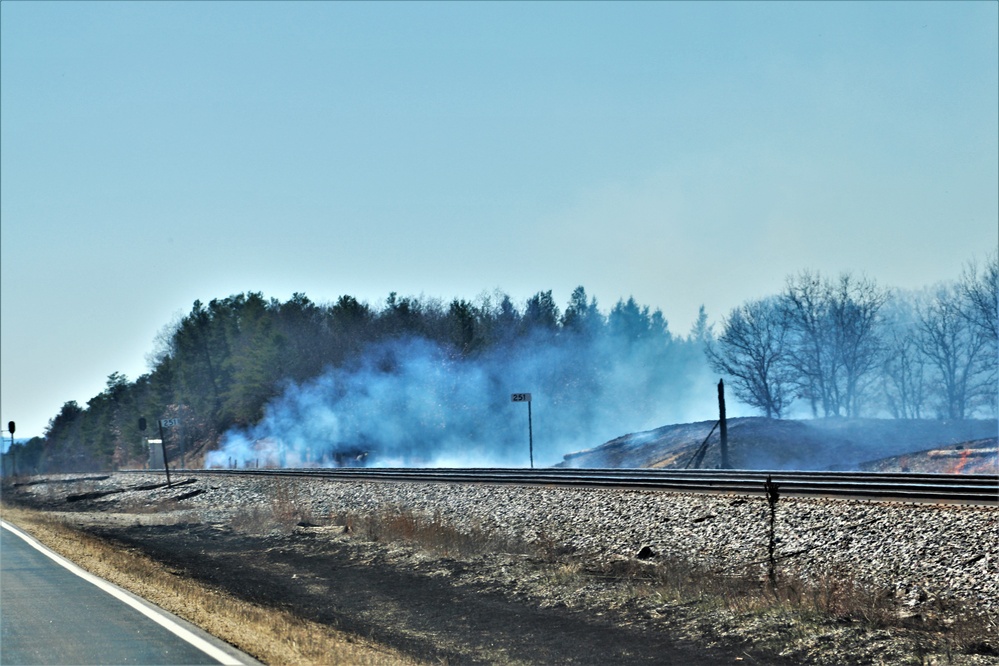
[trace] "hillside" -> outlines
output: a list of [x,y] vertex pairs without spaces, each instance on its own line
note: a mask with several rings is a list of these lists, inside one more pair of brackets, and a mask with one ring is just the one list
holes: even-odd
[[881,459],[860,464],[860,469],[864,471],[883,472],[942,473],[980,474],[996,473],[999,468],[999,438],[994,437],[966,442]]
[[[957,446],[977,440],[992,440],[968,445],[969,450],[994,449],[999,425],[998,420],[968,420],[964,421],[930,420],[844,419],[778,420],[754,417],[728,419],[728,436],[731,466],[743,469],[853,470],[864,469],[875,461],[881,461],[885,468],[901,467],[900,457],[922,452],[926,460],[935,460],[933,471],[948,471],[962,460],[961,454],[931,456],[930,452]],[[559,467],[646,467],[681,469],[689,465],[714,426],[714,420],[695,423],[669,425],[654,430],[622,436],[595,448],[567,454]],[[709,438],[700,464],[689,467],[715,468],[720,465],[718,429]],[[976,462],[963,471],[997,469],[995,453],[974,453]],[[964,454],[965,463],[971,454]]]

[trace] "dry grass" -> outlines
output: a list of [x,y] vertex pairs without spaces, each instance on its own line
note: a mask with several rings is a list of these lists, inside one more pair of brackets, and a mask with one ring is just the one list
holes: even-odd
[[[997,655],[997,618],[971,614],[941,602],[921,615],[911,616],[889,589],[869,585],[857,580],[847,571],[832,571],[817,580],[806,580],[786,574],[779,577],[777,587],[773,588],[764,575],[722,575],[695,565],[684,559],[660,556],[652,563],[631,559],[615,561],[599,569],[581,571],[580,575],[596,575],[623,582],[619,593],[625,597],[653,597],[680,605],[694,604],[706,608],[724,608],[745,619],[768,617],[789,622],[801,636],[826,632],[830,625],[853,625],[871,630],[906,631],[914,643],[949,656],[953,653]],[[560,583],[567,585],[575,585],[565,573],[572,570],[562,565]]]
[[722,608],[747,616],[768,616],[791,618],[805,632],[808,625],[822,626],[831,622],[862,625],[872,629],[910,629],[960,652],[991,654],[995,649],[996,617],[969,616],[960,609],[941,606],[928,616],[909,617],[890,589],[873,586],[857,580],[849,571],[831,571],[817,580],[807,580],[782,572],[774,588],[764,575],[727,575],[706,569],[685,558],[662,554],[651,561],[623,558],[595,567],[544,532],[530,543],[501,538],[482,529],[459,531],[438,513],[432,516],[420,515],[402,507],[389,507],[370,514],[338,514],[330,520],[358,537],[378,541],[405,541],[435,555],[469,557],[492,552],[526,554],[548,570],[545,579],[550,585],[578,591],[594,578],[619,584],[619,604],[631,598],[652,596],[677,605],[695,604],[709,608]]
[[432,554],[445,557],[467,557],[496,552],[524,554],[536,549],[521,541],[500,536],[477,526],[465,529],[459,529],[452,525],[438,512],[431,515],[423,515],[401,507],[387,507],[375,513],[363,514],[347,512],[333,514],[329,520],[335,525],[343,526],[345,532],[360,538],[378,542],[407,541]]
[[384,666],[417,663],[398,653],[334,630],[329,627],[304,620],[286,612],[250,604],[219,591],[173,574],[154,561],[136,552],[120,550],[43,513],[3,506],[2,518],[18,526],[47,546],[87,570],[120,586],[191,622],[265,663],[280,664],[331,664]]
[[299,502],[297,492],[294,485],[287,482],[280,482],[270,489],[271,496],[268,503],[245,506],[235,512],[230,520],[230,525],[233,529],[248,534],[262,535],[274,532],[289,534],[300,524],[311,524],[315,522],[310,510],[301,507],[307,503]]
[[660,555],[649,561],[621,557],[596,567],[543,532],[532,542],[504,539],[481,528],[458,530],[438,513],[425,516],[400,507],[389,507],[367,514],[342,513],[331,516],[330,521],[356,537],[380,542],[405,541],[437,556],[472,557],[486,553],[504,552],[527,555],[543,569],[545,584],[571,592],[580,589],[596,579],[616,586],[616,594],[605,599],[611,606],[628,604],[629,600],[652,597],[674,605],[724,609],[746,620],[768,618],[780,625],[789,625],[803,637],[827,633],[830,627],[845,624],[867,627],[870,631],[905,629],[914,635],[915,642],[935,645],[935,649],[973,654],[994,654],[995,648],[996,618],[968,616],[958,609],[941,607],[930,617],[909,618],[890,589],[874,587],[856,580],[848,571],[832,571],[817,580],[806,580],[786,574],[780,575],[775,589],[764,575],[728,575],[709,570],[685,558]]

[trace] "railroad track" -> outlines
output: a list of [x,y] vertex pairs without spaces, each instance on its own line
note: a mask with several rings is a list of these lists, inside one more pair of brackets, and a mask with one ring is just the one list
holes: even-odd
[[595,469],[451,468],[296,468],[292,469],[252,469],[174,470],[174,474],[205,476],[254,476],[399,482],[472,483],[634,489],[742,495],[767,495],[765,485],[768,478],[775,484],[781,496],[849,498],[909,502],[930,502],[999,505],[999,475],[961,475],[941,474],[714,470]]

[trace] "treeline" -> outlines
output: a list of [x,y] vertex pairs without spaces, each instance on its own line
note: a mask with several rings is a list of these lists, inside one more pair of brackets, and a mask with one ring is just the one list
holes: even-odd
[[[555,400],[583,400],[594,389],[613,355],[626,354],[647,357],[646,383],[658,372],[666,373],[679,367],[703,365],[703,349],[708,330],[704,309],[691,336],[673,336],[662,313],[628,299],[619,301],[605,316],[580,286],[562,311],[548,291],[538,292],[519,307],[504,293],[482,296],[473,301],[390,295],[378,309],[345,294],[332,304],[315,303],[299,292],[283,303],[252,292],[203,303],[197,300],[188,314],[161,335],[158,348],[150,358],[151,372],[132,382],[118,372],[109,376],[106,389],[82,406],[70,400],[49,423],[44,437],[31,442],[19,453],[25,469],[44,471],[102,469],[141,463],[147,456],[143,437],[157,437],[157,419],[177,418],[184,426],[166,432],[172,460],[183,452],[196,455],[214,447],[228,429],[249,427],[262,417],[265,406],[289,386],[302,383],[328,372],[356,368],[368,350],[393,340],[418,338],[442,347],[449,363],[473,363],[478,357],[516,350],[521,356],[561,348],[560,362],[549,367],[542,387]],[[146,417],[150,429],[140,432],[139,417]],[[382,371],[392,373],[391,360],[382,360]]]
[[707,356],[713,369],[730,377],[738,399],[777,419],[803,402],[814,417],[848,417],[884,414],[897,418],[936,418],[959,419],[996,414],[999,352],[999,316],[997,312],[999,263],[993,254],[982,271],[972,263],[956,282],[915,293],[891,292],[872,281],[847,274],[832,279],[807,271],[788,278],[782,294],[741,305],[722,320],[720,336],[708,346]]
[[[703,386],[721,374],[736,397],[765,416],[777,418],[804,411],[818,417],[967,418],[997,414],[997,259],[993,255],[981,271],[971,264],[955,282],[917,293],[900,293],[848,274],[833,279],[808,271],[789,277],[783,293],[736,307],[714,331],[703,309],[689,334],[674,335],[661,311],[621,299],[605,314],[580,286],[561,310],[547,290],[518,305],[500,291],[471,301],[391,295],[377,308],[346,294],[333,303],[316,303],[300,293],[283,302],[250,292],[194,304],[190,312],[163,332],[150,359],[150,372],[133,381],[116,372],[109,376],[105,390],[82,406],[71,400],[50,420],[44,436],[14,447],[19,471],[80,471],[142,464],[148,457],[144,438],[158,436],[157,419],[175,419],[182,425],[167,432],[170,457],[199,456],[216,447],[226,431],[247,430],[262,420],[267,406],[296,386],[309,385],[313,394],[326,386],[318,378],[339,374],[353,379],[373,377],[383,386],[383,378],[415,374],[391,347],[394,341],[420,340],[438,350],[429,355],[438,375],[469,377],[471,368],[483,377],[483,394],[460,408],[468,413],[462,429],[481,422],[477,404],[504,398],[504,359],[527,379],[513,389],[542,393],[559,430],[593,436],[661,425],[656,418],[688,418],[674,407],[711,392]],[[419,415],[421,429],[432,426],[440,414]],[[349,412],[349,402],[336,395],[326,402]],[[145,417],[150,429],[139,431],[139,417]],[[12,456],[4,456],[9,474]],[[394,404],[410,406],[401,396]]]

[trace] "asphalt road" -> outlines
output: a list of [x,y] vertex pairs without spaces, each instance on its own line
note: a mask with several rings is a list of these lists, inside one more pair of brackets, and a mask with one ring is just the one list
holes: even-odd
[[4,522],[0,535],[0,664],[90,665],[97,664],[187,665],[192,664],[253,664],[257,663],[191,625],[116,587],[79,569],[46,549],[29,537],[25,539]]

